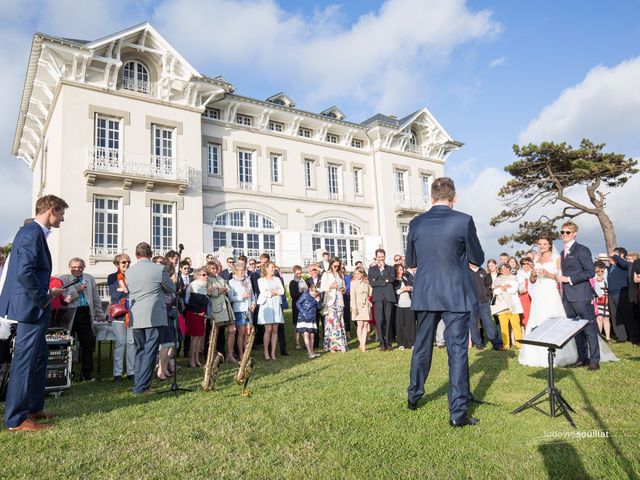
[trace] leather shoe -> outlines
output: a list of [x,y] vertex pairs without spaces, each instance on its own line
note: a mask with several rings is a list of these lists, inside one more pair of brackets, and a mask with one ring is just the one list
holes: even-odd
[[600,364],[598,363],[590,363],[588,366],[588,370],[592,371],[599,370],[600,368]]
[[477,350],[480,351],[481,351],[485,349],[485,347],[481,345],[477,345],[473,347]]
[[587,366],[589,365],[589,362],[585,361],[578,361],[575,363],[567,366],[567,368],[577,368]]
[[418,403],[417,401],[413,402],[409,400],[407,402],[407,408],[412,411],[417,409],[417,405]]
[[53,424],[40,424],[35,422],[31,419],[27,417],[20,425],[16,427],[9,427],[8,430],[9,432],[30,431],[36,431],[45,430],[53,427]]
[[56,415],[56,414],[48,412],[44,410],[41,410],[37,412],[31,412],[27,414],[29,419],[33,421],[44,420],[48,420],[52,419],[57,416]]
[[458,421],[456,421],[450,420],[449,424],[453,427],[464,427],[470,425],[477,425],[480,421],[478,418],[465,416],[464,418]]
[[386,346],[382,345],[380,345],[380,351],[386,351]]

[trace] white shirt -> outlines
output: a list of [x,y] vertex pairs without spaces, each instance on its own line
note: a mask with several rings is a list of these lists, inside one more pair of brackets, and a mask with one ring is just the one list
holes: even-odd
[[46,238],[50,235],[51,231],[50,229],[49,229],[41,223],[36,219],[34,219],[34,222],[38,224],[41,228]]

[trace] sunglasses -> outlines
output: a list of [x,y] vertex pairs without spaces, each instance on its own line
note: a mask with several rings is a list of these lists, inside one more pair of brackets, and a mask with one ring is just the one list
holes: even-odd
[[559,232],[563,235],[569,235],[573,233],[573,231],[563,230]]
[[118,263],[121,265],[126,265],[132,263],[129,261],[123,261]]
[[199,276],[207,276],[207,273],[201,273],[199,274],[197,275]]

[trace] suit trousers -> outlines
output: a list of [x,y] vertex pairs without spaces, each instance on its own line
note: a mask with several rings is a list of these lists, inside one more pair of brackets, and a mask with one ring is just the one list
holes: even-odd
[[132,329],[136,349],[135,366],[135,383],[133,389],[133,393],[142,393],[150,388],[154,369],[159,349],[159,327],[151,327],[147,328]]
[[115,341],[113,371],[113,376],[122,376],[124,369],[125,349],[126,351],[126,367],[127,376],[133,376],[135,372],[134,371],[136,351],[132,328],[127,328],[124,321],[115,320],[112,323],[115,336]]
[[408,401],[417,402],[424,394],[424,385],[430,371],[433,349],[433,344],[436,326],[441,317],[446,327],[444,333],[447,349],[449,372],[449,380],[448,397],[450,413],[450,419],[457,422],[462,420],[467,414],[467,403],[472,397],[469,387],[468,344],[470,312],[446,312],[416,311],[418,322],[417,334],[411,361],[410,382],[408,389]]
[[95,346],[95,335],[92,328],[91,321],[91,312],[88,306],[77,308],[74,319],[72,328],[72,332],[77,338],[80,345],[80,354],[81,370],[82,376],[89,380],[93,371],[93,358]]
[[[43,322],[41,317],[41,323],[35,324],[21,322],[17,324],[15,347],[11,367],[5,403],[5,425],[10,428],[19,426],[27,417],[28,413],[40,411],[44,408],[46,370],[49,352],[46,340],[46,334],[49,321]],[[48,309],[42,314],[48,317],[50,313]]]
[[478,326],[478,320],[480,320],[485,334],[489,341],[491,342],[494,349],[498,349],[502,348],[503,344],[501,337],[496,328],[496,325],[491,315],[490,308],[490,304],[487,302],[479,304],[479,309],[476,315],[472,315],[470,323],[470,332],[472,344],[475,346],[485,346],[484,341],[480,333]]
[[596,363],[600,363],[600,355],[598,339],[598,329],[595,318],[595,314],[593,305],[590,301],[576,302],[570,302],[563,297],[563,304],[567,318],[588,320],[589,324],[580,332],[575,337],[578,354],[578,361],[585,362]]
[[609,307],[611,324],[616,339],[623,342],[629,340],[634,343],[638,343],[638,330],[633,319],[633,310],[628,298],[628,289],[623,289],[616,292],[609,292]]
[[374,301],[374,315],[376,322],[376,326],[381,346],[390,347],[391,345],[390,330],[394,305],[393,303],[385,300]]
[[398,347],[410,348],[414,345],[415,339],[415,313],[408,307],[405,308],[397,307],[395,309],[395,321]]

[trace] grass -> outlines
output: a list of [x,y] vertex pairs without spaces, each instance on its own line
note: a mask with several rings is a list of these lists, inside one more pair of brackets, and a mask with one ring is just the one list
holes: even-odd
[[[180,385],[195,389],[189,393],[134,397],[126,380],[119,385],[110,380],[111,365],[103,349],[102,381],[75,385],[60,397],[47,399],[47,409],[59,413],[54,430],[36,434],[0,433],[0,478],[256,478],[260,479],[367,478],[489,478],[512,479],[562,478],[623,479],[640,477],[640,446],[638,405],[640,348],[626,344],[612,346],[621,362],[603,365],[600,371],[557,369],[557,385],[575,410],[576,431],[561,417],[552,419],[531,409],[514,416],[509,413],[547,385],[545,371],[518,365],[516,352],[470,351],[471,385],[476,397],[499,404],[472,406],[470,413],[482,419],[479,426],[453,430],[448,424],[446,351],[436,349],[426,395],[416,412],[406,410],[406,392],[411,351],[380,352],[373,348],[364,354],[353,348],[345,354],[327,354],[310,362],[302,352],[295,351],[289,335],[290,357],[266,363],[256,351],[257,364],[250,386],[252,396],[243,399],[233,379],[236,369],[223,364],[215,392],[199,391],[202,370],[180,369]],[[583,437],[594,432],[609,433],[605,438]],[[158,390],[170,386],[157,380],[152,387]]]

